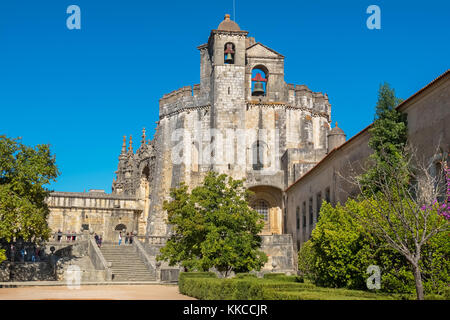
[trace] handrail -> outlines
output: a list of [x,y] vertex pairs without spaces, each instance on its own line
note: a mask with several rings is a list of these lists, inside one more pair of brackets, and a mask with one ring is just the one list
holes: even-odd
[[[49,240],[49,242],[58,242],[62,243],[65,242],[69,243],[78,241],[82,240],[86,240],[86,234],[84,233],[75,233],[77,232],[71,233],[59,233],[55,232]],[[58,236],[62,237],[58,240]],[[72,238],[75,237],[75,240]]]
[[146,243],[146,244],[161,245],[165,245],[169,237],[165,236],[153,236],[143,235],[139,235],[134,237]]
[[107,281],[111,281],[112,279],[112,274],[111,263],[108,263],[101,252],[98,246],[93,237],[92,236],[89,240],[88,251],[89,256],[96,270],[105,270],[105,280]]
[[152,258],[146,251],[144,247],[140,241],[135,236],[135,238],[132,244],[135,248],[137,253],[144,263],[147,268],[151,273],[153,276],[157,277],[157,265],[155,259],[152,259]]

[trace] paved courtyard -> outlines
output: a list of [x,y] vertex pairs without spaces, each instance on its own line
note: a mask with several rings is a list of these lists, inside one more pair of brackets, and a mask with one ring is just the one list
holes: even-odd
[[183,295],[178,292],[178,286],[162,285],[91,285],[89,286],[82,286],[78,289],[70,289],[65,286],[46,286],[32,287],[10,288],[0,288],[0,300],[70,300],[74,299],[115,300],[194,300],[193,298]]

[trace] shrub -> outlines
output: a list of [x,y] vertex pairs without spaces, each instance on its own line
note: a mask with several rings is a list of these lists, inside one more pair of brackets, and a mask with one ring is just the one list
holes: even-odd
[[266,279],[271,279],[283,277],[286,275],[283,273],[267,273],[265,274],[264,274],[263,278]]
[[186,295],[205,300],[307,300],[315,299],[324,300],[338,300],[379,299],[392,299],[393,297],[369,292],[341,289],[319,288],[310,283],[301,283],[295,282],[295,276],[291,276],[289,281],[277,281],[276,278],[280,278],[286,280],[287,276],[281,275],[268,277],[273,279],[261,279],[250,277],[227,279],[220,279],[213,277],[199,277],[198,274],[192,277],[186,274],[179,281],[180,292]]
[[244,273],[237,273],[235,276],[236,279],[252,278],[256,278],[258,277],[254,274]]
[[5,252],[5,251],[4,249],[0,249],[0,263],[1,263],[7,259]]
[[264,277],[265,280],[283,282],[295,282],[302,283],[304,282],[304,278],[302,276],[298,276],[294,275],[289,276],[282,274],[265,274]]
[[[369,265],[374,264],[372,256],[370,239],[363,233],[361,228],[353,218],[348,214],[347,209],[339,205],[334,209],[330,204],[326,203],[321,207],[320,219],[312,233],[311,244],[311,248],[307,247],[303,253],[311,261],[304,261],[316,285],[327,287],[334,287],[338,288],[343,287],[354,289],[362,289],[366,288],[366,270]],[[357,212],[363,208],[355,201],[349,200],[346,205]],[[313,266],[310,265],[313,260]],[[312,253],[315,257],[311,257]]]
[[200,299],[207,300],[244,300],[263,299],[263,287],[260,281],[256,281],[259,279],[227,279],[207,278],[185,277],[179,280],[179,287],[180,293]]
[[314,278],[314,271],[316,254],[312,243],[311,240],[306,241],[308,242],[303,243],[298,253],[298,269],[302,275],[308,279],[313,280]]
[[[408,295],[415,292],[415,283],[412,271],[405,257],[364,232],[361,225],[347,212],[351,211],[357,213],[365,209],[361,201],[348,200],[345,206],[338,205],[334,208],[328,204],[322,205],[319,220],[310,240],[303,244],[298,254],[299,271],[309,280],[319,286],[325,287],[367,290],[366,283],[367,276],[366,272],[368,265],[378,265],[381,269],[381,290],[390,293],[402,293]],[[422,272],[424,289],[426,294],[443,294],[450,281],[450,244],[447,233],[442,233],[430,239],[424,247],[420,266]]]
[[181,272],[179,278],[187,277],[190,278],[217,278],[217,275],[213,272]]

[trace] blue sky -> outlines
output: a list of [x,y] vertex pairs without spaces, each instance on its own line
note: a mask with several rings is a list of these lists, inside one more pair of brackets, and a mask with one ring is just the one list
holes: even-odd
[[[51,0],[41,1],[0,1],[0,133],[12,137],[22,137],[25,144],[50,143],[62,175],[50,187],[55,190],[80,192],[96,187],[110,192],[123,135],[133,135],[134,149],[138,148],[142,128],[146,126],[148,135],[152,138],[158,115],[158,101],[162,95],[183,86],[199,83],[199,54],[196,46],[207,42],[210,30],[216,28],[226,13],[233,14],[233,0],[215,1],[208,0],[174,1]],[[449,36],[450,2],[445,0],[405,1],[356,0],[352,1],[318,0],[310,1],[236,0],[236,22],[256,40],[285,55],[285,79],[288,83],[305,84],[313,90],[328,93],[332,107],[332,118],[351,137],[372,122],[379,84],[386,81],[394,87],[399,97],[407,98],[449,68],[450,46]],[[66,28],[67,8],[71,3],[81,7],[81,30],[70,30]],[[368,30],[366,8],[373,3],[381,7],[381,30]]]

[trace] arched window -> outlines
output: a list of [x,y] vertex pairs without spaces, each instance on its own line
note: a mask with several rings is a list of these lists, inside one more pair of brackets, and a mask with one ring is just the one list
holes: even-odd
[[268,69],[261,65],[253,68],[252,73],[252,96],[266,96],[267,91],[268,73]]
[[149,180],[150,176],[150,171],[149,166],[145,166],[143,170],[142,171],[142,175],[140,175],[148,180]]
[[431,160],[431,164],[429,168],[429,172],[433,181],[434,186],[434,192],[436,193],[438,202],[443,203],[445,200],[447,192],[447,188],[446,171],[445,169],[447,165],[448,154],[445,154],[441,149],[439,153],[434,156]]
[[235,45],[232,43],[226,43],[224,49],[224,63],[227,64],[234,64],[235,58]]
[[259,199],[254,204],[254,210],[255,210],[260,214],[263,216],[264,221],[268,222],[269,220],[269,206],[267,202],[265,200]]

